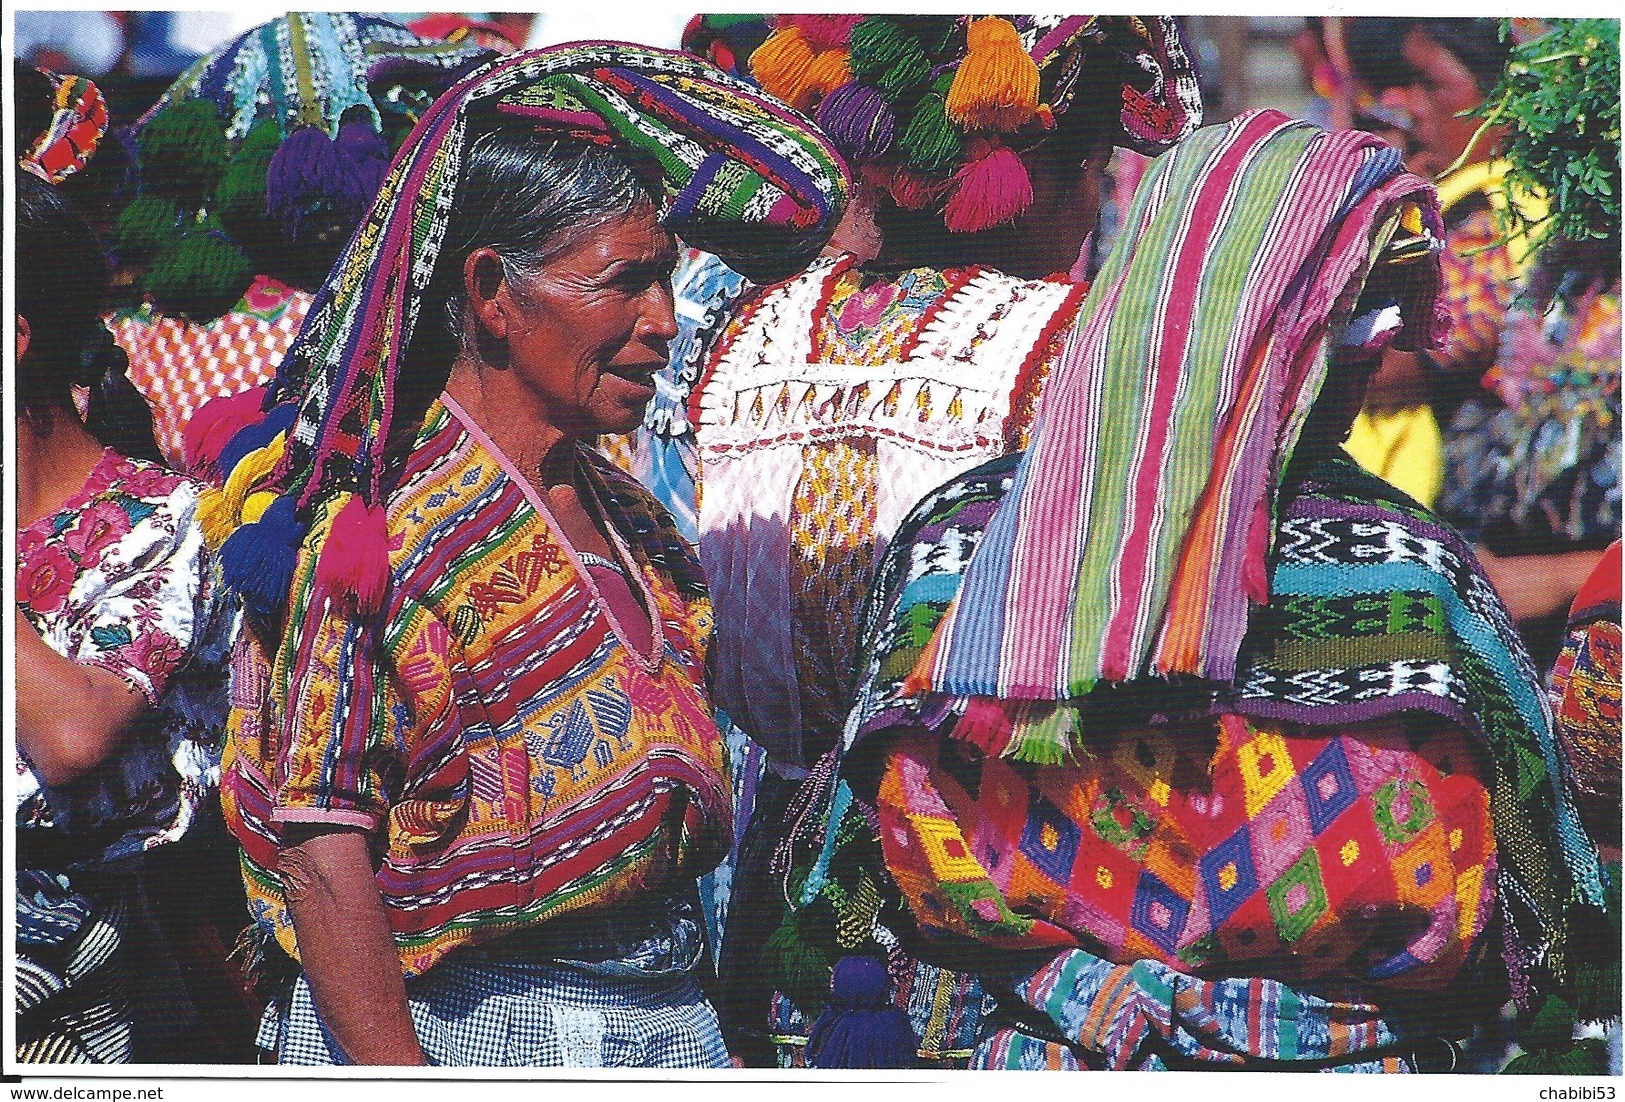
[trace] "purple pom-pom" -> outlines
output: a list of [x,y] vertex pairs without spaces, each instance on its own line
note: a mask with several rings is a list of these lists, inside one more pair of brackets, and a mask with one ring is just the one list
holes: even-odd
[[889,150],[894,139],[895,116],[879,91],[866,85],[854,82],[842,86],[827,95],[818,108],[816,121],[836,145],[853,160],[859,162],[877,159]]
[[[364,120],[347,120],[340,127],[336,142],[319,127],[303,127],[288,134],[273,156],[267,174],[266,198],[268,214],[287,229],[289,237],[297,243],[313,228],[329,228],[335,221],[348,233],[371,206],[389,165],[389,150],[386,140]],[[319,221],[313,217],[319,210],[327,213]]]
[[887,1001],[889,979],[884,962],[874,957],[848,956],[839,960],[833,968],[828,1006],[815,1021],[809,1033],[806,1055],[807,1065],[820,1068],[906,1068],[916,1066],[918,1042],[908,1015]]

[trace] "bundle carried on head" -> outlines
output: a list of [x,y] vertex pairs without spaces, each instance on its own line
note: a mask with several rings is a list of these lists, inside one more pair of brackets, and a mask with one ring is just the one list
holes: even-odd
[[29,68],[20,64],[15,65],[19,156],[18,166],[55,186],[84,168],[96,151],[108,129],[109,117],[106,102],[95,83],[84,77]]
[[[766,282],[791,275],[816,256],[845,211],[848,182],[837,152],[798,115],[704,62],[682,54],[619,43],[578,43],[506,56],[464,78],[429,108],[387,175],[362,229],[352,239],[317,296],[265,402],[288,431],[251,452],[233,445],[227,451],[271,470],[260,484],[238,495],[246,510],[221,551],[226,581],[254,612],[273,615],[284,607],[296,555],[319,552],[318,593],[299,595],[302,603],[334,598],[363,613],[377,610],[387,591],[382,472],[397,383],[442,248],[470,142],[484,131],[517,127],[608,147],[663,194],[661,220],[690,245],[713,252],[748,277]],[[301,548],[312,515],[323,506],[336,510],[332,537],[320,548]],[[236,434],[262,432],[257,423]]]
[[440,91],[491,54],[466,38],[453,42],[423,38],[382,17],[341,13],[293,13],[257,27],[195,63],[134,126],[140,177],[138,191],[118,220],[112,241],[119,255],[144,267],[143,290],[160,309],[203,321],[219,316],[235,303],[270,253],[311,259],[322,270],[364,215],[388,167],[391,153]]
[[1086,69],[1111,70],[1120,99],[1118,143],[1150,154],[1164,150],[1200,125],[1201,107],[1195,71],[1172,18],[1119,16],[938,16],[783,15],[774,17],[775,31],[750,55],[749,70],[764,89],[798,109],[810,113],[852,164],[883,183],[902,208],[941,210],[949,231],[974,232],[1017,218],[1032,203],[1032,186],[1018,151],[1040,142],[1074,104],[1087,84]]

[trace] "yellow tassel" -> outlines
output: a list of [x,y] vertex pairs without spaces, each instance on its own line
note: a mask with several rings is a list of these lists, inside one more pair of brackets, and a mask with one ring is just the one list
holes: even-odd
[[223,488],[208,487],[200,494],[197,515],[206,542],[211,549],[217,550],[234,531],[243,524],[255,522],[277,495],[269,493],[252,494],[254,487],[272,474],[283,454],[286,437],[280,434],[271,443],[244,456],[233,469]]
[[808,83],[808,73],[815,61],[815,54],[798,27],[786,26],[774,31],[750,57],[749,67],[754,78],[770,94],[794,107],[796,98],[804,93]]
[[250,494],[244,501],[241,512],[241,523],[248,524],[257,522],[263,515],[265,511],[276,499],[278,495],[269,491],[260,491]]
[[196,513],[206,544],[213,551],[217,551],[235,527],[226,495],[222,489],[208,485],[199,494]]
[[791,106],[805,112],[813,107],[831,92],[851,82],[853,78],[849,62],[849,51],[844,48],[834,48],[819,53],[807,71],[802,98],[807,102],[792,102]]
[[968,55],[958,68],[946,98],[945,111],[951,120],[968,130],[1009,132],[1019,129],[1033,119],[1038,107],[1039,73],[1037,65],[1023,47],[1014,26],[1007,20],[997,17],[988,17],[971,22],[967,33]]

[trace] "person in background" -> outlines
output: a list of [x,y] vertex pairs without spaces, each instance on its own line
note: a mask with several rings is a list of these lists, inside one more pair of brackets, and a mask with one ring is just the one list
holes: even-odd
[[[998,1005],[980,1033],[972,1067],[1024,1069],[1450,1070],[1507,983],[1524,1006],[1554,994],[1606,1007],[1597,979],[1618,963],[1618,942],[1594,936],[1606,893],[1596,853],[1580,824],[1534,669],[1466,542],[1412,500],[1352,464],[1339,448],[1383,348],[1437,345],[1441,224],[1430,184],[1402,171],[1398,152],[1357,131],[1329,132],[1265,110],[1198,132],[1154,164],[1048,386],[1031,447],[954,479],[924,499],[892,540],[864,615],[859,687],[836,775],[804,789],[787,885],[803,922],[840,946],[836,988],[854,960],[893,961],[898,949],[976,972]],[[831,1047],[866,1047],[875,1022],[855,982],[814,1030]]]
[[198,445],[219,433],[191,423],[193,413],[211,398],[252,390],[268,382],[306,315],[313,292],[368,209],[393,153],[424,108],[461,73],[492,55],[472,42],[420,38],[387,18],[341,13],[294,13],[253,28],[190,65],[131,128],[139,185],[120,210],[110,238],[119,261],[134,279],[138,304],[114,312],[108,326],[131,360],[131,378],[154,409],[156,436],[167,463],[179,470],[192,465]]
[[[232,620],[216,592],[196,513],[199,485],[131,454],[153,454],[150,414],[124,376],[124,357],[98,320],[108,281],[108,264],[87,225],[33,170],[16,173],[18,573],[14,680],[18,753],[13,782],[17,851],[17,1061],[29,1063],[99,1063],[184,1058],[175,1043],[191,1013],[177,964],[154,923],[141,885],[147,855],[186,836],[217,778],[224,723],[224,666]],[[87,416],[75,408],[74,386],[90,390]]]
[[[791,280],[749,293],[712,344],[687,406],[700,454],[700,554],[715,595],[718,629],[714,687],[718,704],[758,745],[748,819],[723,951],[720,1009],[746,1062],[798,1061],[829,981],[829,965],[796,938],[783,887],[769,871],[794,813],[786,802],[801,778],[833,750],[851,702],[858,613],[891,533],[919,496],[954,473],[1023,445],[1042,386],[1087,289],[1073,274],[1098,210],[1101,171],[1116,143],[1157,152],[1192,130],[1201,116],[1195,76],[1176,24],[1164,17],[886,17],[775,16],[772,33],[745,58],[727,46],[767,92],[816,118],[868,193],[880,243],[875,256],[828,255]],[[972,982],[935,969],[913,972],[886,997],[916,1004],[930,1059],[962,1061],[980,997]],[[788,1041],[776,1054],[770,1036]]]
[[729,1063],[714,1013],[699,987],[704,950],[694,882],[727,852],[731,826],[722,745],[704,684],[711,608],[697,562],[658,502],[592,450],[599,436],[637,428],[676,330],[670,283],[678,234],[753,280],[772,281],[802,268],[823,246],[845,207],[847,182],[838,156],[800,117],[694,57],[622,44],[579,44],[506,56],[464,78],[426,112],[366,223],[333,270],[260,418],[244,424],[217,460],[228,523],[221,569],[250,620],[233,661],[233,705],[224,790],[264,953],[297,961],[261,1037],[282,1063],[711,1067]]

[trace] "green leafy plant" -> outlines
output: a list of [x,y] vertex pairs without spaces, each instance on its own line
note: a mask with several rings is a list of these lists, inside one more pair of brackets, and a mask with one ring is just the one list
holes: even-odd
[[[1522,226],[1538,244],[1558,236],[1574,242],[1618,237],[1621,221],[1620,23],[1610,19],[1553,19],[1548,31],[1513,48],[1500,82],[1475,114],[1484,119],[1484,129],[1500,124],[1507,129],[1500,151],[1510,163],[1506,186],[1541,192],[1551,204],[1544,218]],[[1503,25],[1502,36],[1511,35],[1510,20]]]

